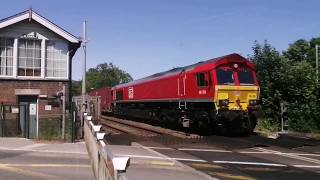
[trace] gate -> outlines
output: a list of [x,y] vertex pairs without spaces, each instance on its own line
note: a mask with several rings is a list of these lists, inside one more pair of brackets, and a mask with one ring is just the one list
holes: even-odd
[[101,102],[100,97],[94,96],[85,96],[86,101],[84,105],[82,101],[82,96],[75,96],[72,98],[73,110],[73,114],[75,123],[75,130],[76,128],[75,136],[80,136],[82,139],[83,135],[83,131],[84,121],[81,111],[82,110],[93,116],[94,119],[98,120],[100,117],[101,109],[100,111],[100,106]]
[[24,121],[23,119],[26,115],[26,109],[29,109],[24,105],[19,106],[17,105],[5,105],[1,102],[0,109],[0,137],[29,137],[27,127],[29,127],[29,123],[28,121]]

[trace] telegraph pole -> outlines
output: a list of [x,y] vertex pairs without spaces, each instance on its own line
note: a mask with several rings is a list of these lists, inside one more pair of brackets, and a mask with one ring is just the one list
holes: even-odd
[[87,41],[86,36],[87,36],[86,31],[86,21],[84,21],[83,24],[83,31],[82,46],[84,51],[83,66],[83,70],[82,87],[82,101],[83,109],[84,111],[82,113],[87,109],[85,109],[86,97],[85,99],[86,93],[86,45]]
[[87,41],[86,26],[86,21],[84,21],[83,24],[83,29],[82,46],[84,51],[83,64],[83,69],[82,86],[82,99],[81,116],[80,114],[81,120],[81,126],[82,128],[81,133],[81,137],[85,136],[84,135],[83,129],[84,121],[84,112],[86,112],[86,45]]
[[318,84],[319,72],[319,66],[318,55],[318,51],[319,45],[317,44],[315,45],[316,53],[316,81]]

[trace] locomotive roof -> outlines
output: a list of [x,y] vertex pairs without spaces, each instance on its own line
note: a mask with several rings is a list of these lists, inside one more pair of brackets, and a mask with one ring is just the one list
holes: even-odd
[[188,71],[200,66],[204,65],[213,64],[221,60],[228,59],[232,57],[237,57],[237,59],[238,59],[246,60],[247,59],[236,53],[232,53],[234,54],[231,54],[215,58],[204,61],[201,61],[197,63],[186,66],[174,68],[167,71],[162,72],[151,75],[144,78],[143,78],[126,83],[122,84],[116,86],[116,88],[119,88],[136,84],[148,81],[149,80],[164,76],[176,74],[184,71]]

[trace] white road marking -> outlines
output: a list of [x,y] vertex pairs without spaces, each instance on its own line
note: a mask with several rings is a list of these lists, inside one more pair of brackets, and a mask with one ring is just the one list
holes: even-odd
[[214,163],[223,164],[234,164],[249,165],[267,166],[283,167],[287,167],[288,166],[283,164],[267,163],[253,162],[237,161],[213,161]]
[[148,148],[153,149],[166,150],[175,150],[173,148],[163,147],[149,147],[145,146]]
[[69,151],[61,151],[45,150],[41,150],[25,149],[16,148],[12,149],[13,148],[0,147],[0,150],[16,151],[22,151],[33,152],[48,153],[56,153],[69,154],[73,154],[88,155],[88,153],[86,152]]
[[305,156],[311,156],[320,157],[320,154],[306,153],[284,153],[287,154],[292,155]]
[[181,161],[185,161],[198,162],[208,162],[205,160],[199,159],[195,159],[181,158],[172,158],[175,160]]
[[47,145],[48,144],[43,144],[39,143],[37,144],[33,144],[21,147],[18,149],[26,150],[31,149],[37,147],[39,147]]
[[166,160],[168,159],[168,160],[171,158],[166,158],[157,156],[150,156],[140,155],[126,154],[114,154],[115,156],[128,157],[137,158],[152,159],[159,159]]
[[320,168],[320,166],[316,166],[306,165],[293,165],[294,167],[303,168]]
[[[215,180],[217,179],[207,174],[197,170],[178,161],[173,159],[173,160],[170,161],[177,165],[184,168],[186,170],[190,172],[192,172],[201,176],[202,178],[200,179]],[[161,157],[166,159],[170,159],[171,158],[165,155],[155,151],[155,150],[145,147],[142,145],[138,143],[134,143],[137,144],[139,146],[143,147],[150,152],[156,154]],[[208,161],[202,160],[200,161],[206,162]]]
[[271,154],[273,153],[267,152],[262,152],[248,151],[241,151],[237,153],[246,154]]
[[[320,154],[306,153],[284,153],[280,152],[281,154],[288,155],[304,156],[311,156],[320,157]],[[263,151],[255,152],[257,151],[241,151],[237,153],[248,154],[275,154],[275,152]]]
[[263,148],[259,148],[261,147],[255,149],[265,152],[268,152],[278,155],[287,157],[300,160],[313,163],[318,164],[320,164],[320,160],[304,157],[298,155],[292,154],[284,153],[277,151],[267,149]]
[[200,159],[196,159],[180,158],[173,158],[169,157],[167,158],[156,156],[148,156],[140,155],[124,154],[115,154],[115,156],[120,156],[127,157],[136,158],[151,159],[169,160],[170,161],[174,160],[183,161],[198,162],[207,162],[207,161]]
[[[243,154],[273,154],[278,153],[278,150],[277,152],[271,151],[242,151],[236,152],[238,151],[232,151],[220,149],[210,149],[186,148],[179,148],[176,150],[185,151],[191,151],[208,152],[226,153],[234,153],[232,152]],[[279,152],[280,153],[286,155],[303,156],[311,156],[320,157],[320,154],[310,153],[287,153]],[[144,146],[151,149],[168,150],[175,150],[174,148],[164,147],[150,147]],[[254,149],[256,149],[255,147]]]
[[193,151],[208,152],[220,152],[227,153],[231,153],[232,151],[225,150],[215,149],[199,149],[185,148],[180,148],[177,150],[186,151]]

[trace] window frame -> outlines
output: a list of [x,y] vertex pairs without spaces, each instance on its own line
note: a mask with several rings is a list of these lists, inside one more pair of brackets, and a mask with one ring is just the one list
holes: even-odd
[[[230,67],[226,66],[221,66],[219,67],[218,67],[215,69],[217,81],[217,85],[228,86],[233,86],[237,85],[237,78],[236,78],[234,70],[232,68],[228,69]],[[232,83],[221,83],[221,81],[219,79],[220,75],[219,77],[219,71],[221,71],[230,72],[232,77],[233,81]],[[224,67],[227,70],[223,70]]]
[[[1,43],[0,45],[0,49],[4,48],[5,54],[2,58],[1,54],[1,50],[0,53],[0,77],[13,77],[14,75],[15,68],[14,63],[14,38],[12,37],[0,37],[0,42],[3,38],[5,42],[4,46],[1,46]],[[5,60],[5,65],[3,68],[1,64],[1,59],[4,58]],[[12,40],[12,46],[8,46],[7,43],[9,38],[10,39]],[[11,48],[12,52],[12,56],[8,56],[8,48]],[[1,69],[4,68],[5,70],[5,74],[1,74]],[[8,64],[8,60],[10,62],[10,59],[7,58],[11,58],[11,63],[9,63],[12,66],[8,65]],[[10,67],[11,69],[11,74],[7,72],[10,72]]]
[[116,90],[116,96],[115,100],[118,101],[120,101],[124,99],[124,95],[123,90]]
[[[237,72],[239,85],[248,86],[252,86],[256,85],[256,81],[254,76],[254,72],[249,68],[245,68],[245,71],[239,70],[235,71]],[[240,77],[241,72],[250,73],[252,79],[252,83],[241,83]]]
[[[55,48],[56,43],[60,41],[54,40],[47,40],[45,44],[45,58],[44,56],[45,61],[45,65],[44,70],[46,80],[47,79],[68,79],[69,77],[69,49],[66,49],[68,53],[64,54],[62,52],[62,50],[59,50]],[[65,59],[59,58],[61,59],[55,59],[56,55],[60,57],[61,57],[61,55],[65,55]],[[58,63],[65,64],[61,66],[64,68],[56,68],[55,65],[56,67]],[[55,74],[59,74],[57,73],[65,73],[65,76],[55,76]],[[50,50],[54,58],[49,58],[48,55],[48,54]],[[48,48],[49,43],[53,43],[53,45],[49,50]],[[48,75],[48,70],[51,70],[52,75]],[[51,67],[48,68],[49,61],[51,61]],[[58,53],[56,54],[53,53]]]
[[[208,72],[199,72],[195,74],[196,76],[196,83],[199,88],[208,88],[210,84],[210,73]],[[203,75],[202,78],[203,79],[198,78],[201,76],[199,75]],[[201,79],[202,81],[202,82],[201,84]],[[203,83],[204,83],[204,85],[202,84]]]
[[[22,78],[41,78],[41,75],[43,70],[41,67],[42,59],[41,55],[42,51],[42,46],[41,39],[34,39],[24,38],[20,38],[18,39],[17,52],[17,67],[16,69],[17,73],[17,77]],[[24,40],[25,42],[25,48],[24,46],[25,53],[25,57],[20,57],[20,49],[21,49],[20,45],[20,41],[21,41]],[[32,66],[31,68],[27,66],[27,60],[30,58],[32,58]],[[20,59],[24,58],[25,60],[24,66],[21,68],[20,65]],[[28,41],[34,41],[33,46],[32,48],[28,48]],[[32,69],[32,75],[27,75],[27,69]],[[19,69],[25,69],[24,70],[24,75],[20,75],[19,73]],[[38,60],[39,62],[39,67],[36,67],[35,69],[35,60]],[[32,51],[32,57],[28,57],[29,52],[27,51],[31,49]],[[39,58],[35,57],[36,51],[37,50],[39,50]],[[38,75],[35,76],[35,71],[36,69],[40,70]],[[36,48],[36,43],[34,42],[39,42],[39,49]]]

